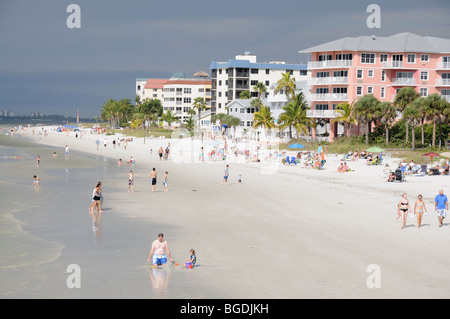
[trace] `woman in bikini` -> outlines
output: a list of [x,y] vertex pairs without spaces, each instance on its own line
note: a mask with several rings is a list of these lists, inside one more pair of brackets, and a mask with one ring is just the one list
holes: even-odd
[[399,215],[396,220],[400,217],[401,217],[401,228],[403,229],[405,227],[407,218],[408,212],[410,209],[409,201],[408,201],[406,192],[405,194],[404,192],[402,195],[402,197],[398,204],[398,213]]
[[420,228],[423,215],[423,213],[427,214],[427,211],[426,206],[422,198],[422,195],[419,195],[418,198],[419,199],[415,202],[414,213],[417,217],[417,227]]

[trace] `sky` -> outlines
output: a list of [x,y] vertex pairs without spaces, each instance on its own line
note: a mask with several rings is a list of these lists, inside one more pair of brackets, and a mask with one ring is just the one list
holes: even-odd
[[[289,63],[306,63],[309,56],[298,54],[300,50],[340,38],[367,35],[387,36],[402,32],[411,32],[419,35],[450,38],[450,0],[307,0],[279,0],[275,1],[233,0],[222,1],[212,0],[131,0],[125,1],[103,0],[0,0],[0,111],[8,110],[20,115],[28,115],[32,112],[75,116],[78,109],[82,118],[100,116],[101,107],[107,99],[135,98],[135,78],[167,78],[176,72],[184,72],[188,77],[201,70],[210,73],[209,66],[212,61],[226,61],[247,51],[257,55],[258,61],[283,60]],[[370,4],[377,4],[381,10],[381,28],[368,28],[366,19],[372,14],[365,11]],[[80,9],[80,28],[69,28],[66,21],[73,11],[66,12],[69,4],[77,4]]]

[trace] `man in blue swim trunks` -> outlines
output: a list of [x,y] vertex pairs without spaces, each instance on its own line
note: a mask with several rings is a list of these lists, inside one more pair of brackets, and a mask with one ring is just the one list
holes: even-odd
[[[158,239],[153,242],[152,245],[151,250],[149,254],[148,262],[152,261],[153,266],[158,266],[163,265],[167,263],[167,256],[169,256],[169,261],[173,262],[168,245],[167,241],[164,240],[164,236],[161,232],[159,235],[158,233]],[[153,260],[152,258],[153,255]]]
[[443,190],[439,190],[439,194],[435,196],[435,210],[438,216],[439,227],[443,226],[443,221],[446,216],[446,214],[448,210],[448,201],[447,196],[443,194]]

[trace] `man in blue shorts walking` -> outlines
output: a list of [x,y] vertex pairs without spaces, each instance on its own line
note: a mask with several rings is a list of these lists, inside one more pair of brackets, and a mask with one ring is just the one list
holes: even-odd
[[435,196],[435,210],[438,216],[439,227],[443,226],[443,221],[446,216],[446,214],[448,210],[448,201],[447,196],[443,194],[443,190],[439,190],[439,194]]

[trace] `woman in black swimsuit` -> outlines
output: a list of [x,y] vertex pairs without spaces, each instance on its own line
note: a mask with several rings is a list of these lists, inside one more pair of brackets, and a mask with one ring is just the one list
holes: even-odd
[[405,193],[403,193],[401,198],[398,204],[398,213],[399,215],[396,220],[401,217],[401,227],[402,229],[405,227],[408,213],[409,209],[410,211],[410,206],[409,202],[407,198],[407,194]]

